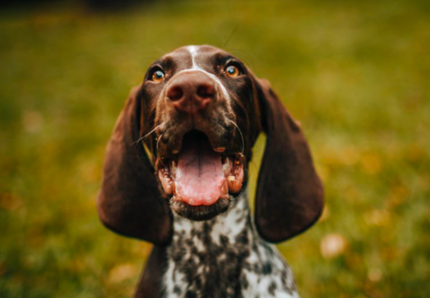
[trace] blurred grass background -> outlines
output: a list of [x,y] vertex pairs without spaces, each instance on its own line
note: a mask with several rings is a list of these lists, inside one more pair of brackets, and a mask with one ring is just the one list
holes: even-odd
[[[149,244],[117,236],[101,226],[96,214],[95,201],[100,182],[104,149],[114,124],[131,87],[140,83],[147,67],[155,58],[177,47],[188,44],[210,44],[224,48],[245,61],[258,76],[268,78],[294,117],[301,122],[311,145],[317,167],[326,187],[326,207],[319,223],[305,234],[278,246],[293,268],[302,297],[430,297],[430,79],[430,6],[424,1],[298,1],[159,1],[121,13],[95,13],[68,1],[30,9],[7,8],[0,12],[0,225],[0,297],[130,297],[150,248]],[[257,155],[263,152],[261,140],[256,149]],[[255,175],[258,160],[251,167]]]

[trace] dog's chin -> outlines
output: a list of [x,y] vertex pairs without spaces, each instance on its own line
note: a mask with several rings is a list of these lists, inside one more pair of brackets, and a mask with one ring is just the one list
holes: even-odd
[[182,201],[171,200],[170,205],[173,212],[181,216],[190,220],[197,221],[203,221],[212,219],[222,213],[228,210],[230,203],[230,199],[221,198],[211,205],[192,206]]

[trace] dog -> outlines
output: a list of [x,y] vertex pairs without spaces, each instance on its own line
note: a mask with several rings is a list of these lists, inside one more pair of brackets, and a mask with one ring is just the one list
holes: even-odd
[[[204,45],[181,47],[165,55],[150,66],[141,85],[133,89],[116,125],[106,150],[102,183],[98,198],[98,213],[103,224],[116,233],[150,242],[154,244],[134,297],[298,297],[292,272],[282,257],[271,243],[278,243],[294,237],[314,224],[320,216],[323,206],[323,186],[314,168],[309,148],[299,124],[292,118],[266,80],[258,79],[246,65],[234,56],[216,47]],[[252,148],[260,132],[266,133],[266,146],[260,169],[255,199],[255,213],[253,221],[248,204],[247,187],[248,166],[252,156]]]

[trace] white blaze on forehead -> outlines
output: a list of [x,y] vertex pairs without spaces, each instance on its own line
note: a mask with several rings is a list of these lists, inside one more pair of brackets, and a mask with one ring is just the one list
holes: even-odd
[[211,73],[210,73],[199,66],[196,61],[196,57],[198,56],[198,51],[199,47],[197,46],[187,46],[186,48],[187,50],[190,54],[192,63],[191,68],[186,69],[179,72],[178,71],[178,75],[180,73],[192,71],[200,71],[204,73],[210,77],[217,84],[221,90],[223,94],[226,99],[230,100],[230,97],[227,91],[227,90],[218,77]]
[[197,66],[196,62],[195,61],[196,55],[197,57],[198,47],[196,46],[188,46],[187,49],[189,52],[191,56],[192,60],[192,69],[197,69],[201,70],[201,68]]

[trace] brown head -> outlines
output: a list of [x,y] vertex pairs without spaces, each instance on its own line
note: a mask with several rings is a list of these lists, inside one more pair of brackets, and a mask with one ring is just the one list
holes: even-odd
[[189,46],[177,49],[159,59],[150,66],[141,85],[133,90],[125,108],[118,121],[106,155],[103,184],[99,197],[99,211],[102,221],[110,228],[122,234],[147,240],[157,244],[168,243],[171,235],[171,211],[193,220],[205,220],[210,219],[234,205],[234,200],[246,186],[247,166],[251,158],[252,148],[261,130],[267,134],[267,144],[259,175],[256,199],[256,225],[262,237],[269,241],[278,242],[298,234],[314,223],[319,216],[323,205],[323,192],[321,183],[315,172],[308,147],[300,128],[287,112],[267,82],[256,78],[248,68],[238,59],[224,51],[210,46]]

